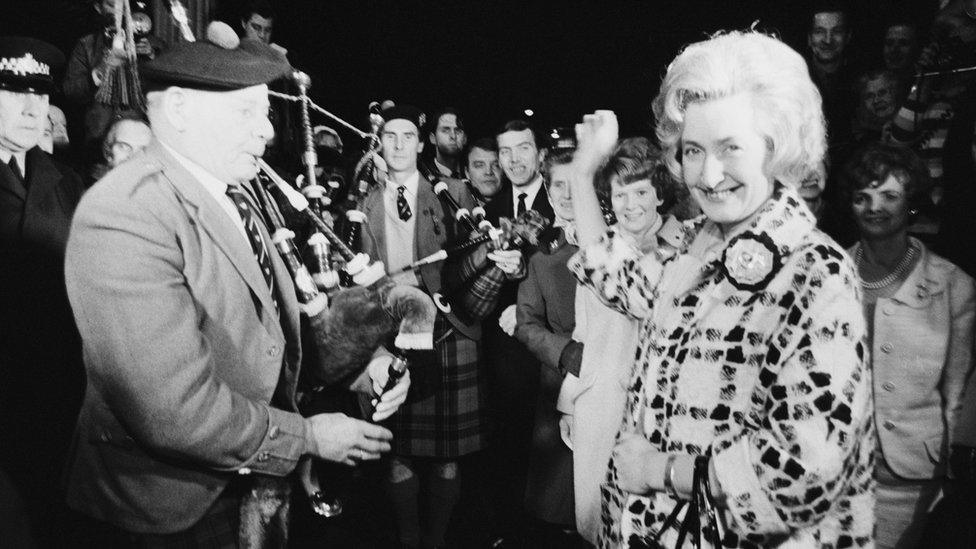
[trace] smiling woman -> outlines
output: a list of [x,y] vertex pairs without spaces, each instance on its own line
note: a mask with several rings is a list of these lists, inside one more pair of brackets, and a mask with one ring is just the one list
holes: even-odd
[[845,169],[844,185],[862,240],[849,251],[855,259],[864,291],[863,310],[868,323],[879,443],[877,447],[877,547],[910,547],[918,545],[928,511],[938,494],[946,470],[947,456],[960,409],[965,380],[972,366],[974,299],[973,280],[948,261],[930,251],[922,242],[908,235],[909,224],[927,187],[928,176],[924,163],[909,149],[885,145],[871,145],[855,154]]
[[[800,55],[772,37],[756,32],[731,32],[688,46],[670,65],[654,105],[658,134],[672,173],[681,177],[706,217],[686,225],[688,235],[675,254],[639,254],[611,232],[594,245],[583,247],[571,265],[581,283],[591,286],[606,304],[640,321],[638,340],[622,424],[603,489],[601,546],[680,546],[677,528],[671,530],[666,518],[692,499],[688,514],[699,513],[701,503],[715,512],[701,513],[702,534],[710,544],[726,547],[785,546],[871,546],[873,539],[871,380],[865,361],[864,328],[853,266],[840,247],[815,227],[815,220],[795,189],[822,160],[825,132],[819,97]],[[584,174],[600,163],[617,136],[615,116],[604,110],[587,116],[578,127],[577,169]],[[577,185],[578,220],[591,193]]]

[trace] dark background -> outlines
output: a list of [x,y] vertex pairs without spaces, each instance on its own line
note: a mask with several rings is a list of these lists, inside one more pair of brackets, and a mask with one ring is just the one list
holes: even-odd
[[[805,53],[805,29],[813,2],[792,0],[584,1],[419,1],[415,0],[383,1],[271,0],[277,11],[273,40],[288,49],[292,65],[312,75],[312,97],[318,104],[363,127],[369,101],[390,98],[431,111],[449,103],[466,115],[469,138],[484,136],[528,107],[535,111],[535,121],[543,128],[573,125],[583,113],[606,107],[618,112],[624,134],[651,133],[650,105],[665,67],[684,44],[704,38],[716,30],[747,28],[756,20],[759,28],[774,32]],[[68,55],[76,39],[94,28],[94,15],[87,0],[0,0],[6,6],[0,19],[0,34],[28,34],[53,42]],[[864,0],[851,3],[855,46],[860,62],[869,66],[880,56],[880,28],[889,16],[905,16],[924,21],[935,5],[935,0]],[[223,0],[214,4],[213,16],[236,24],[242,0]],[[322,116],[313,114],[313,124],[327,122]],[[348,143],[355,143],[349,134],[339,130]]]

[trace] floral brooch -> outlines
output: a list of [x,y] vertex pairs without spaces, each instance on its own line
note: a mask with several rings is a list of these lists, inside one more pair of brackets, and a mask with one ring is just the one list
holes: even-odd
[[721,271],[734,287],[740,290],[756,291],[764,287],[775,275],[782,266],[782,258],[778,249],[769,236],[765,233],[758,234],[748,231],[733,238],[722,254]]

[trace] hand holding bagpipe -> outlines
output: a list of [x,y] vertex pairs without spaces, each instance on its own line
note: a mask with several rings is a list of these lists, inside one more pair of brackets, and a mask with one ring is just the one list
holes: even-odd
[[[396,284],[385,273],[381,262],[370,264],[368,256],[354,253],[339,236],[310,209],[304,196],[292,189],[263,162],[258,162],[271,181],[269,188],[259,187],[258,195],[275,231],[275,244],[295,278],[298,296],[308,317],[319,361],[306,373],[317,387],[346,386],[373,391],[375,397],[371,402],[370,420],[381,421],[394,413],[405,400],[410,382],[404,349],[433,349],[433,333],[436,311],[430,298],[418,288]],[[337,290],[332,293],[327,308],[325,294],[319,293],[311,276],[300,261],[288,231],[281,222],[282,217],[275,200],[299,211],[317,227],[323,236],[346,259],[346,268],[357,282],[357,286]],[[315,512],[327,518],[342,513],[342,501],[333,487],[323,488],[310,460],[301,465],[300,477]],[[394,336],[395,355],[376,351]],[[304,411],[314,413],[314,395]],[[363,453],[361,459],[373,459],[372,454]]]
[[432,296],[440,311],[466,315],[474,319],[484,318],[496,307],[499,293],[505,281],[515,273],[512,269],[521,264],[522,250],[538,245],[539,235],[550,225],[550,221],[536,210],[528,210],[513,221],[503,218],[500,223],[501,227],[449,249],[442,250],[411,265],[412,268],[441,261],[453,255],[468,254],[460,261],[459,282],[455,287]]

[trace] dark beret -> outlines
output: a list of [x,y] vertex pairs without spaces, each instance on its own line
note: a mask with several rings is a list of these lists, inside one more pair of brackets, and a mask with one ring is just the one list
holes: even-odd
[[236,47],[231,48],[208,41],[182,42],[154,59],[142,65],[140,70],[146,90],[159,90],[171,86],[214,91],[230,91],[268,83],[282,77],[291,72],[292,68],[283,54],[268,45],[256,40],[242,39]]
[[28,92],[50,94],[54,86],[52,72],[64,64],[64,56],[57,48],[43,41],[27,37],[0,37],[0,88],[20,92]]
[[424,124],[423,120],[424,116],[422,112],[416,107],[408,105],[395,105],[380,111],[385,123],[395,119],[404,119],[413,123],[419,130]]

